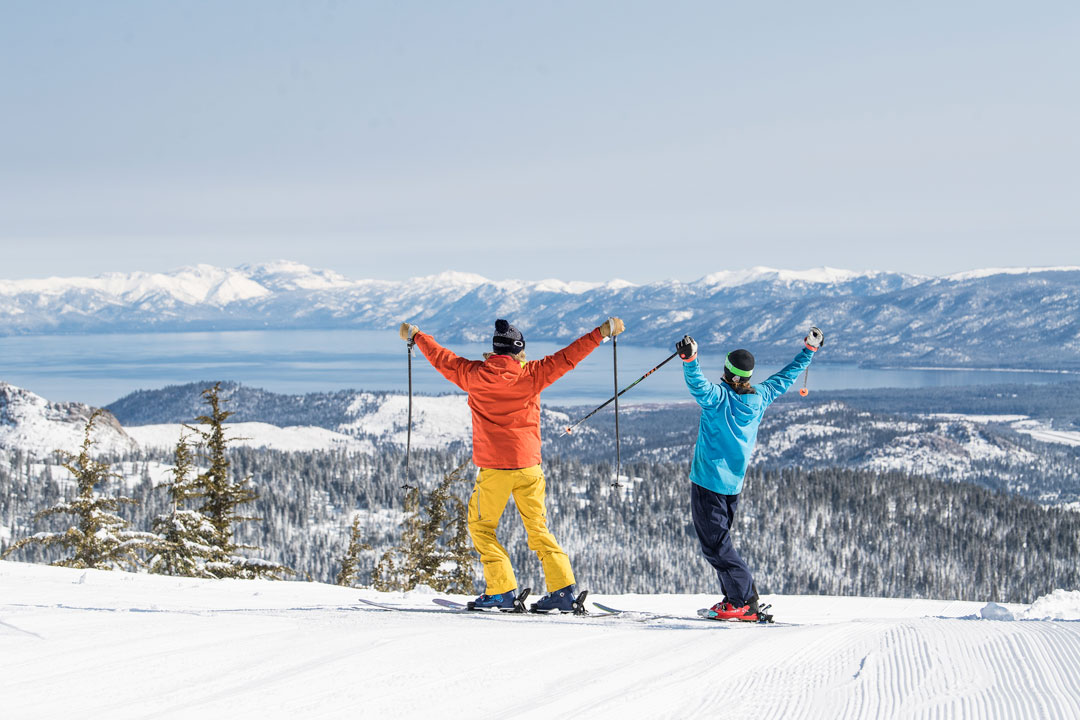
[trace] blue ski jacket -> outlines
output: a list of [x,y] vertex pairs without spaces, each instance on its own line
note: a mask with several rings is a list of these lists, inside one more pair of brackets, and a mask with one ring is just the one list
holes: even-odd
[[738,394],[725,383],[716,384],[708,380],[701,371],[697,359],[683,363],[684,379],[691,394],[701,407],[699,430],[690,476],[691,482],[720,494],[735,495],[741,492],[748,463],[755,446],[758,428],[765,411],[773,401],[789,389],[803,370],[809,366],[814,354],[810,349],[802,349],[788,365],[761,383],[754,385],[755,393]]

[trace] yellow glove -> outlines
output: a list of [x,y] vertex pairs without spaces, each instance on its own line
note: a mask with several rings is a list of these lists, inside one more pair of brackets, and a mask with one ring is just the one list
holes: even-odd
[[413,335],[419,331],[418,327],[407,322],[403,322],[399,329],[399,335],[402,340],[408,341],[412,339]]
[[610,317],[599,327],[603,338],[610,337],[619,334],[625,330],[624,322],[620,318],[614,317]]

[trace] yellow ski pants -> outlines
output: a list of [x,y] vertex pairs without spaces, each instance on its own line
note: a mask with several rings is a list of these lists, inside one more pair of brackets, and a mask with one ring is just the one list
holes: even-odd
[[528,535],[528,547],[537,553],[543,568],[547,592],[558,590],[576,582],[567,556],[547,527],[545,500],[545,479],[540,465],[512,470],[480,469],[468,507],[468,526],[471,538],[483,564],[487,594],[499,594],[518,587],[508,554],[496,538],[495,532],[511,493]]

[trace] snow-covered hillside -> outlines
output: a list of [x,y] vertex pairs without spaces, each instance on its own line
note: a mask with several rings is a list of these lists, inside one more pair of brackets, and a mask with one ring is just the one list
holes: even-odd
[[[98,277],[0,281],[0,332],[7,334],[311,328],[390,329],[406,317],[445,340],[476,341],[490,338],[489,324],[497,316],[509,317],[533,340],[566,340],[594,328],[609,313],[627,320],[626,343],[663,348],[687,331],[704,345],[751,344],[759,358],[786,359],[792,341],[814,323],[826,329],[830,358],[879,366],[1017,368],[1013,338],[1023,335],[1025,346],[1023,369],[1080,370],[1080,267],[1032,268],[974,271],[941,278],[926,278],[890,272],[857,272],[827,268],[799,271],[758,268],[712,272],[692,282],[668,280],[639,285],[623,281],[593,282],[493,280],[457,271],[403,281],[357,280],[287,261],[225,269],[202,265],[166,273],[111,274]],[[1009,332],[984,332],[991,321]]]
[[[80,403],[51,402],[27,390],[0,381],[0,449],[17,449],[36,457],[50,455],[58,450],[76,453],[83,442],[85,425],[94,409]],[[106,413],[96,422],[93,438],[96,452],[107,453],[129,452],[137,449],[138,445],[124,430],[112,415]]]
[[[308,426],[294,426],[280,427],[265,423],[251,422],[247,423],[229,423],[225,425],[226,435],[230,440],[230,446],[258,447],[290,452],[326,450],[350,450],[370,453],[374,449],[370,440],[354,437],[323,428]],[[125,431],[144,449],[169,450],[175,448],[181,436],[191,436],[192,432],[181,423],[136,426],[128,427]]]
[[[316,717],[473,718],[821,718],[958,717],[975,718],[1080,717],[1080,592],[1058,591],[1027,606],[965,602],[815,597],[769,597],[782,624],[766,626],[716,623],[694,619],[588,618],[455,613],[438,609],[423,591],[402,595],[295,582],[200,580],[0,562],[0,713],[9,718],[82,717],[135,718],[312,718]],[[597,596],[614,607],[684,616],[717,599],[711,596]],[[401,605],[412,611],[384,611],[356,603],[358,596]]]
[[[265,422],[228,423],[226,427],[234,445],[269,448],[288,452],[318,450],[347,450],[370,453],[377,443],[405,447],[407,430],[407,396],[383,393],[352,392],[343,401],[343,421],[332,428],[313,426],[280,426]],[[82,443],[85,424],[94,409],[84,404],[51,402],[28,390],[0,382],[0,450],[19,450],[34,458],[50,457],[57,451],[77,452]],[[414,398],[412,448],[442,448],[471,439],[471,416],[463,394],[436,397],[420,396]],[[175,447],[181,435],[192,435],[181,422],[123,426],[107,411],[96,424],[93,436],[95,454],[133,453],[139,449],[170,449]],[[550,417],[561,419],[560,413],[545,413]],[[193,424],[195,411],[187,424]]]
[[[348,450],[371,453],[376,445],[404,447],[407,441],[408,423],[408,397],[398,394],[356,392],[350,394],[343,412],[345,419],[331,428],[312,426],[278,426],[263,422],[240,422],[227,424],[228,436],[236,438],[235,445],[270,448],[285,451],[326,450]],[[420,395],[414,398],[411,446],[418,449],[444,448],[471,440],[471,414],[463,394],[433,397]],[[144,448],[170,448],[175,446],[183,428],[181,423],[156,423],[126,427],[126,432]]]
[[[886,472],[894,471],[952,480],[982,482],[991,474],[998,484],[1051,503],[1074,498],[1073,492],[1057,483],[1069,451],[1047,450],[1045,445],[1080,447],[1080,434],[1025,415],[970,415],[951,413],[896,415],[856,411],[840,401],[807,404],[781,403],[764,419],[754,463],[765,467],[830,466]],[[280,395],[227,383],[222,393],[239,422],[226,424],[234,445],[291,452],[337,450],[370,454],[390,448],[404,449],[407,436],[408,398],[401,394],[349,391],[301,396]],[[28,391],[0,383],[0,449],[20,450],[39,460],[58,450],[76,451],[81,443],[83,426],[92,409],[84,405],[51,403]],[[95,436],[99,454],[136,450],[171,451],[201,409],[199,392],[168,388],[158,391],[141,391],[113,405],[122,416],[136,408],[142,416],[171,421],[121,426],[110,416],[104,417]],[[634,406],[622,410],[622,459],[628,462],[649,461],[677,462],[691,455],[697,429],[696,406],[675,404]],[[467,449],[471,439],[471,415],[464,394],[414,397],[412,449]],[[613,456],[614,442],[607,415],[579,427],[571,437],[563,432],[571,417],[557,408],[544,408],[541,415],[546,455],[592,459]],[[311,425],[283,424],[301,416]]]

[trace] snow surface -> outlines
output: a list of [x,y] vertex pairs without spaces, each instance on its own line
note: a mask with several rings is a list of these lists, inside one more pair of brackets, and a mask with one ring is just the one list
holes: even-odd
[[[84,718],[313,718],[317,717],[470,718],[807,718],[954,717],[976,718],[1080,717],[1080,592],[1056,591],[1029,606],[931,600],[771,596],[778,618],[796,625],[757,626],[672,618],[648,620],[450,613],[434,606],[431,593],[387,594],[312,583],[189,579],[0,562],[0,713],[9,718],[70,717],[75,706]],[[596,596],[597,600],[626,609],[690,615],[716,597],[667,595]],[[383,611],[356,603],[358,597],[407,606],[414,612]]]

